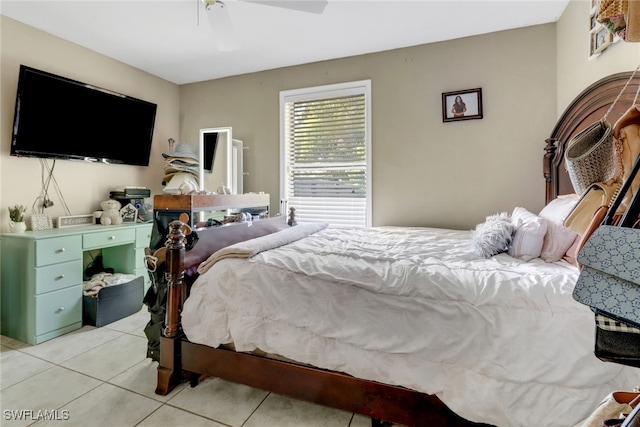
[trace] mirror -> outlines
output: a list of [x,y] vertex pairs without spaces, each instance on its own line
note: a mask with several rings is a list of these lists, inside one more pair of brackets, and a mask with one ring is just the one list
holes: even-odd
[[233,168],[232,159],[232,127],[221,127],[219,128],[213,128],[201,129],[199,133],[199,182],[200,190],[206,190],[212,192],[216,191],[222,184],[231,189],[231,194],[237,194],[237,188],[233,188],[232,177]]

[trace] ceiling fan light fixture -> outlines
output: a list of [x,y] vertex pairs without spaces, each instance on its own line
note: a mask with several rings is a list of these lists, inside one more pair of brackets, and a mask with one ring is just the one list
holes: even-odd
[[[204,5],[211,29],[219,51],[226,52],[240,49],[239,39],[237,35],[225,4],[223,0],[200,0]],[[317,14],[321,14],[324,10],[327,4],[327,0],[243,0],[248,3],[261,4],[267,6],[275,6],[288,9]]]
[[226,6],[222,0],[201,0],[204,3],[211,30],[213,34],[219,51],[226,52],[238,50],[240,46],[239,40],[232,22],[229,16]]

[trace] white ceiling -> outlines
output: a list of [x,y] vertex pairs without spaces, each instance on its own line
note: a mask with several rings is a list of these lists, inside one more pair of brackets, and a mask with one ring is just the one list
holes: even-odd
[[114,1],[82,0],[68,1],[0,0],[0,13],[4,15],[115,59],[177,84],[194,82],[312,62],[388,50],[556,21],[562,14],[569,0],[449,0],[445,1],[425,0],[329,0],[324,12],[320,15],[234,0],[224,0],[241,48],[231,52],[219,52],[204,6],[200,0],[170,0]]

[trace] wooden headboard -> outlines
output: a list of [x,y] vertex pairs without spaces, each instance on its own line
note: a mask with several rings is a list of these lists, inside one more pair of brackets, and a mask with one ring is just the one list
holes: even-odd
[[628,86],[609,114],[607,118],[612,125],[632,106],[637,89],[640,84],[640,72],[636,74],[630,82],[628,81],[634,72],[622,72],[605,77],[592,84],[580,93],[567,108],[559,119],[546,143],[544,159],[544,175],[546,183],[546,202],[551,201],[559,195],[575,193],[564,165],[564,158],[565,146],[571,138],[591,124],[603,118],[610,106],[628,82]]

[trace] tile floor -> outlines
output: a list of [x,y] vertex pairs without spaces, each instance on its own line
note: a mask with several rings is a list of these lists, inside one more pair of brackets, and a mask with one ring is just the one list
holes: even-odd
[[368,418],[346,412],[295,400],[275,394],[213,378],[206,379],[193,389],[183,383],[166,397],[154,394],[157,364],[146,357],[147,341],[143,331],[149,315],[144,306],[140,312],[101,328],[86,326],[79,330],[35,346],[28,345],[4,336],[0,339],[0,426],[92,426],[125,427],[194,426],[268,427],[283,426],[307,427],[318,426],[363,427],[372,425]]

